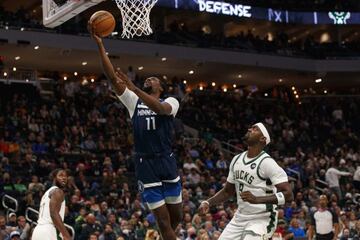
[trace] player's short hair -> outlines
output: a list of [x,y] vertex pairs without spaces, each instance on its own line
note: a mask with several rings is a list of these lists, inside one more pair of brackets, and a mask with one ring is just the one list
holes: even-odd
[[163,90],[163,92],[161,94],[161,98],[164,98],[166,95],[168,89],[167,84],[164,80],[162,76],[158,75],[154,75],[149,77],[150,78],[154,78],[158,79]]
[[61,168],[58,168],[54,170],[50,173],[49,178],[51,181],[55,181],[54,180],[59,172],[61,171],[65,171],[65,170]]

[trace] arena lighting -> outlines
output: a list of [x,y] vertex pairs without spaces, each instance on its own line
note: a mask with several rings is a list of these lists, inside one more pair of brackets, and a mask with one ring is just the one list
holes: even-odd
[[83,66],[87,65],[87,62],[85,61],[83,62],[82,63]]
[[267,97],[268,97],[268,93],[264,93],[264,96]]
[[297,93],[296,89],[293,93],[294,93],[295,96]]
[[34,49],[37,50],[39,49],[39,46],[35,46]]
[[109,55],[109,52],[106,52],[106,55]]
[[295,89],[295,87],[293,85],[292,88],[293,92]]
[[236,88],[238,86],[235,84],[233,84],[233,88]]
[[227,87],[223,88],[223,92],[227,92],[227,88],[225,88]]
[[165,75],[163,75],[163,79],[166,80],[167,80],[167,76]]
[[16,67],[13,67],[13,71],[16,71],[17,70]]
[[242,74],[240,74],[239,73],[238,78],[242,78]]
[[24,28],[23,27],[19,30],[24,31]]
[[15,59],[15,60],[19,60],[20,58],[20,56],[16,56]]
[[202,91],[203,90],[203,86],[200,86],[199,89],[200,90]]
[[64,76],[63,79],[65,82],[67,80],[67,76]]
[[5,30],[8,30],[10,28],[7,26],[5,26]]
[[95,79],[94,81],[94,78],[91,78],[91,82],[94,83]]
[[324,90],[324,94],[327,94],[327,90]]
[[281,82],[284,80],[280,78],[278,81]]
[[76,72],[74,72],[74,76],[77,76],[79,74]]
[[217,85],[216,84],[215,82],[212,82],[212,85],[213,87]]
[[299,96],[299,95],[295,95],[295,96],[298,100]]
[[167,60],[166,56],[165,58],[164,56],[161,60],[162,62],[163,60],[163,62]]
[[7,72],[4,72],[3,75],[5,78],[7,76]]
[[321,83],[322,81],[322,79],[320,78],[318,79],[317,80],[316,78],[315,83]]
[[26,82],[29,82],[29,79],[26,79]]
[[187,84],[187,81],[185,80],[182,82],[185,84]]
[[140,71],[144,69],[144,67],[143,66],[139,66],[138,69]]
[[194,72],[195,71],[191,70],[189,72],[190,75],[194,74]]

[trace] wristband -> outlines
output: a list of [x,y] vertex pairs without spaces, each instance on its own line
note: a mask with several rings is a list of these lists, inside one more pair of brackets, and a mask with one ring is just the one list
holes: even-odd
[[210,208],[210,203],[207,201],[205,200],[200,203],[204,203],[207,204]]
[[285,203],[285,198],[282,192],[277,192],[275,195],[277,199],[278,203],[278,205],[284,205]]

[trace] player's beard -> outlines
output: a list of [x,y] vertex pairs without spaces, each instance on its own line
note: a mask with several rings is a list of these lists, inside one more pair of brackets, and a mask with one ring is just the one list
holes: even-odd
[[152,86],[144,86],[143,89],[145,92],[149,94],[152,93]]

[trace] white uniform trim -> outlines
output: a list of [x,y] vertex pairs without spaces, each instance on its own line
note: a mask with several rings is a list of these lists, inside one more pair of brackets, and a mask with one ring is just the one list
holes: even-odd
[[178,177],[172,180],[162,180],[162,182],[169,183],[175,183],[179,181],[180,179],[179,175]]
[[144,184],[144,188],[156,187],[157,186],[162,186],[162,182],[154,182],[156,183],[152,183]]
[[166,204],[178,204],[182,202],[182,193],[180,193],[179,196],[167,197],[165,199]]
[[153,210],[160,207],[165,204],[165,200],[160,200],[162,201],[152,203],[148,203],[147,201],[147,203],[150,210]]
[[173,97],[169,97],[165,99],[164,102],[168,103],[171,107],[172,109],[170,115],[173,115],[175,117],[178,111],[179,107],[179,103],[177,99]]
[[121,96],[117,95],[116,95],[119,100],[123,103],[128,110],[129,114],[131,119],[133,115],[136,107],[137,102],[139,98],[136,94],[127,88],[126,88]]

